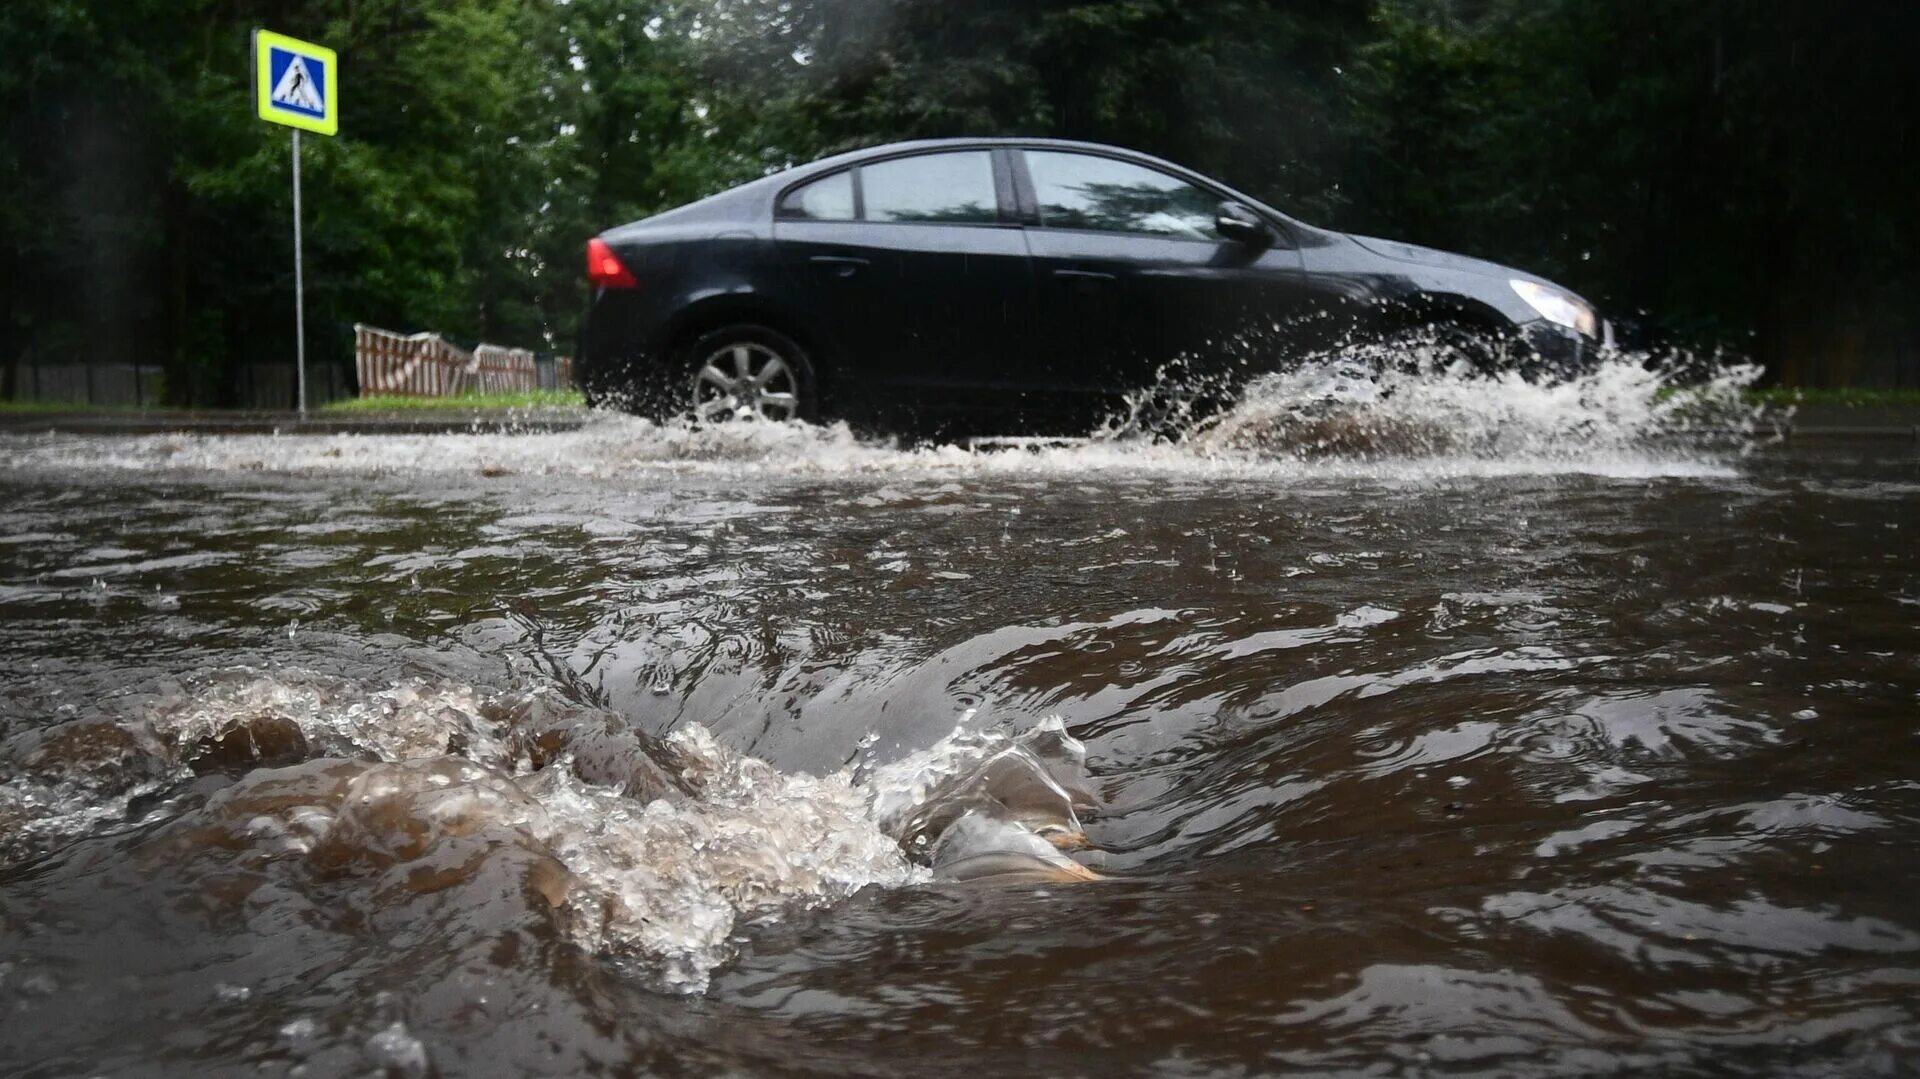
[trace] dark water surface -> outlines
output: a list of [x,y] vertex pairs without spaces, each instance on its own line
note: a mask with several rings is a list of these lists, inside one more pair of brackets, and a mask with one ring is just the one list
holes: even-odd
[[988,458],[773,439],[749,453],[688,443],[624,458],[628,432],[565,439],[13,440],[0,494],[0,1069],[11,1075],[760,1073],[939,1074],[1913,1073],[1920,1060],[1920,461],[1900,454],[1580,455],[1578,438],[1548,458],[1289,459],[1282,465],[1092,449]]

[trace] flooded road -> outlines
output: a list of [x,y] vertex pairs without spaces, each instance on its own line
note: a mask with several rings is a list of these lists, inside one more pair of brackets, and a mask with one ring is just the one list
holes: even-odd
[[0,448],[0,1063],[8,1074],[668,1074],[1909,1073],[1920,1065],[1920,464],[1909,451],[1812,454],[1699,442],[1635,375],[1568,389],[1460,386],[1353,399],[1333,415],[1254,405],[1182,446],[1121,439],[1036,451],[901,449],[805,428],[673,432],[612,418],[575,433],[530,436],[5,438]]

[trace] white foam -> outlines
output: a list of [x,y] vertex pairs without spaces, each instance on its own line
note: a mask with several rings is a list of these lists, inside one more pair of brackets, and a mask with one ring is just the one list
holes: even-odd
[[[591,730],[619,730],[619,718],[572,705],[548,691],[497,696],[467,684],[410,679],[378,689],[295,669],[268,673],[238,668],[193,677],[149,704],[145,716],[158,740],[182,753],[240,731],[289,720],[301,730],[306,755],[371,760],[333,797],[239,821],[248,842],[275,857],[345,849],[407,859],[424,836],[457,835],[481,826],[513,829],[565,867],[563,924],[580,944],[635,969],[663,988],[697,993],[733,951],[738,922],[835,900],[872,885],[898,887],[927,881],[938,872],[942,846],[952,857],[1001,855],[1011,871],[1027,865],[1078,870],[1042,836],[1078,828],[1076,776],[1086,751],[1054,718],[1021,736],[963,731],[886,767],[853,766],[825,776],[786,772],[726,748],[699,725],[683,728],[659,745],[625,734],[687,791],[646,799],[584,779],[569,756],[536,760],[518,717],[540,713],[589,718]],[[956,821],[962,833],[943,844]],[[72,809],[96,803],[76,796]]]
[[1172,442],[1117,428],[1075,445],[1032,445],[977,451],[953,444],[904,448],[887,441],[859,439],[845,426],[757,423],[698,428],[598,413],[577,431],[515,434],[351,435],[245,435],[181,434],[110,438],[56,435],[0,436],[0,453],[20,468],[320,475],[627,478],[654,475],[816,479],[829,477],[1176,476],[1282,482],[1346,478],[1385,480],[1560,474],[1637,478],[1728,475],[1755,414],[1738,403],[1737,392],[1756,372],[1734,368],[1700,389],[1670,395],[1663,377],[1628,359],[1616,359],[1568,382],[1534,384],[1513,375],[1485,379],[1454,372],[1357,377],[1345,360],[1314,364],[1254,383],[1236,407]]
[[642,964],[662,986],[685,991],[704,990],[710,970],[731,954],[735,919],[798,904],[809,905],[842,897],[868,885],[901,886],[927,878],[870,816],[868,796],[844,773],[823,777],[785,773],[722,749],[703,729],[691,728],[675,736],[675,748],[696,758],[711,777],[697,802],[678,804],[661,799],[642,805],[609,789],[581,782],[564,768],[548,769],[537,795],[553,823],[542,839],[570,870],[585,895],[574,899],[576,932],[586,946]]

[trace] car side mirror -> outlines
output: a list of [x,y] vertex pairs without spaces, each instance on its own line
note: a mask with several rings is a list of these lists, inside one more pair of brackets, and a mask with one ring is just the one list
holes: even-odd
[[1252,246],[1263,246],[1271,241],[1272,235],[1267,225],[1249,208],[1237,202],[1225,201],[1219,205],[1214,223],[1217,232],[1227,240]]

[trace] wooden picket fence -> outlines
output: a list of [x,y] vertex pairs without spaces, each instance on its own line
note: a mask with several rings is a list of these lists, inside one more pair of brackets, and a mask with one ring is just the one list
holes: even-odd
[[483,393],[513,392],[538,389],[539,381],[533,353],[527,350],[502,347],[483,343],[474,350],[472,364],[476,389]]
[[543,363],[529,350],[482,344],[469,353],[434,333],[405,335],[361,324],[355,324],[355,357],[361,395],[452,396],[470,393],[507,393],[562,388],[572,385],[571,360],[565,356]]

